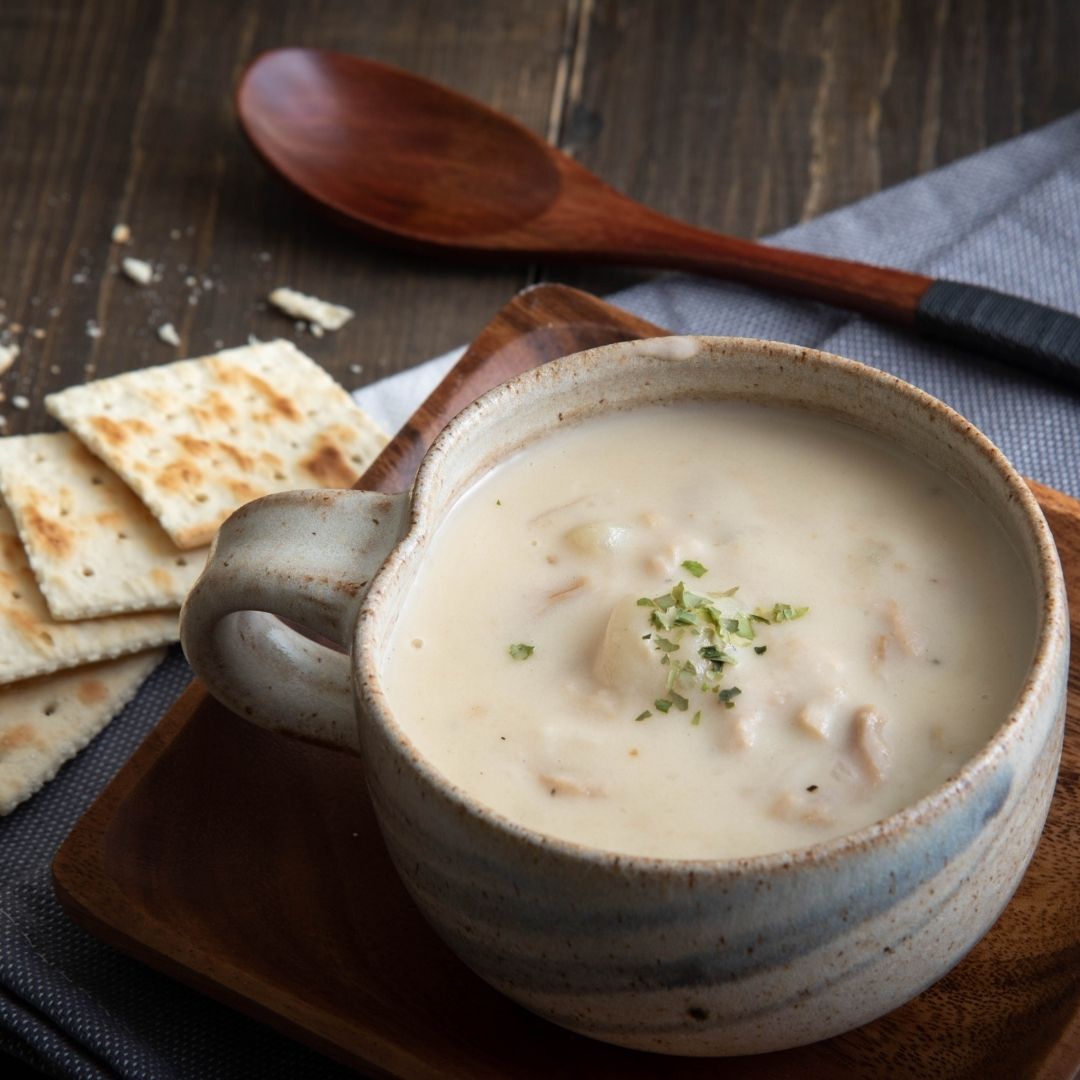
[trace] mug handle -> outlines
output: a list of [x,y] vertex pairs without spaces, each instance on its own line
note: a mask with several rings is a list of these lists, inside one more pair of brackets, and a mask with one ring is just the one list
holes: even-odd
[[406,529],[410,504],[409,493],[390,495],[363,491],[318,489],[273,494],[244,505],[224,522],[212,546],[205,569],[191,590],[181,612],[180,633],[183,649],[193,669],[220,702],[257,725],[354,752],[360,748],[353,705],[350,658],[289,628],[283,618],[348,649],[358,611],[371,580]]

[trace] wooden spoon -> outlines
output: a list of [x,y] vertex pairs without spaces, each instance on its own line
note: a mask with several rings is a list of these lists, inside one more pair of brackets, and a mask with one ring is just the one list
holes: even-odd
[[1080,318],[992,290],[893,269],[779,249],[697,228],[662,215],[623,195],[516,122],[467,97],[389,65],[326,50],[291,48],[265,52],[245,71],[236,96],[241,125],[259,155],[288,182],[343,223],[373,239],[424,252],[457,255],[629,263],[696,271],[781,290],[915,327],[921,334],[964,346],[1080,386]]

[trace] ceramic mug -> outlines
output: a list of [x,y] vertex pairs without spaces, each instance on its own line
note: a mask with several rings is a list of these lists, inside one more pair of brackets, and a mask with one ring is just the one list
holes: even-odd
[[[206,569],[183,608],[181,634],[187,657],[214,694],[235,712],[264,726],[360,752],[374,809],[393,862],[420,910],[456,953],[484,979],[531,1010],[573,1030],[628,1047],[680,1054],[745,1054],[809,1043],[866,1023],[911,998],[953,966],[991,926],[1016,888],[1036,846],[1052,795],[1063,736],[1069,627],[1063,581],[1051,534],[1028,487],[984,436],[941,403],[901,381],[852,361],[792,346],[747,340],[674,337],[610,345],[550,363],[486,394],[451,422],[428,452],[410,494],[310,491],[269,496],[242,508],[221,527]],[[541,835],[502,817],[447,780],[416,750],[387,697],[380,674],[397,611],[440,521],[457,497],[500,460],[556,426],[608,410],[686,399],[738,399],[807,407],[869,429],[947,469],[992,508],[1022,555],[1039,608],[1036,650],[1020,696],[989,743],[946,784],[901,812],[853,834],[798,851],[738,859],[680,860],[620,855]],[[348,656],[296,635],[277,614],[347,647]]]

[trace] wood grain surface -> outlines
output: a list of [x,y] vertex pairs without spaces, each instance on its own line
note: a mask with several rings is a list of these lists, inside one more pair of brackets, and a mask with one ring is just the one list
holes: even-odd
[[[812,1078],[951,1077],[1068,1080],[1080,1066],[1080,765],[1080,659],[1074,658],[1070,674],[1067,730],[1061,775],[1043,839],[1019,890],[997,924],[956,969],[909,1004],[854,1032],[806,1048],[750,1058],[722,1060],[672,1059],[620,1050],[569,1034],[513,1006],[465,969],[425,924],[404,892],[382,846],[356,758],[269,734],[237,719],[193,685],[74,829],[53,863],[57,893],[69,914],[103,940],[369,1074],[411,1077],[669,1077]],[[504,309],[363,478],[367,486],[392,492],[407,483],[417,451],[475,391],[573,349],[662,331],[584,294],[555,285],[526,291]],[[1039,485],[1034,486],[1054,531],[1072,592],[1072,633],[1080,635],[1080,503]]]
[[[461,267],[375,249],[319,220],[261,167],[238,134],[231,98],[240,70],[258,51],[281,45],[314,45],[371,56],[443,82],[510,114],[628,194],[676,217],[742,237],[761,236],[1012,136],[1080,107],[1074,53],[1080,34],[1080,6],[1073,0],[481,0],[450,4],[437,0],[78,0],[6,0],[0,7],[0,193],[0,312],[23,355],[0,381],[8,432],[52,429],[40,403],[45,393],[79,381],[246,341],[248,334],[292,337],[350,387],[362,384],[475,337],[494,310],[530,281],[559,279],[600,293],[642,278],[644,271],[554,266]],[[262,305],[267,290],[282,283],[353,306],[358,317],[343,331],[316,341]],[[141,289],[116,273],[122,253],[159,263],[163,280]],[[135,241],[122,251],[108,240],[117,222],[130,224]],[[178,350],[158,342],[155,329],[168,320],[181,334]]]

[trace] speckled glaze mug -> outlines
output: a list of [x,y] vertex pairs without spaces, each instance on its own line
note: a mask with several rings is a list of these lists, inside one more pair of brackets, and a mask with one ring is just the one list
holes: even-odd
[[[372,802],[393,861],[420,910],[458,955],[484,979],[531,1010],[578,1032],[629,1047],[677,1054],[728,1055],[774,1050],[819,1040],[870,1021],[906,1001],[947,972],[992,925],[1015,889],[1034,851],[1051,799],[1062,742],[1068,655],[1068,624],[1063,579],[1049,530],[1030,491],[995,448],[962,418],[919,390],[855,362],[786,345],[737,339],[669,338],[616,344],[556,361],[488,393],[449,424],[426,457],[411,493],[293,492],[252,502],[227,521],[182,614],[182,639],[191,663],[216,696],[233,710],[264,726],[360,752]],[[1035,654],[1019,699],[988,744],[942,787],[897,814],[845,837],[786,853],[726,860],[674,860],[613,854],[535,833],[495,813],[446,780],[417,752],[385,693],[381,673],[396,614],[443,516],[459,494],[505,456],[554,427],[601,411],[685,399],[731,398],[800,406],[853,422],[929,459],[972,489],[1000,519],[1022,557],[1039,610]],[[267,613],[282,615],[349,647],[349,656],[323,648]]]

